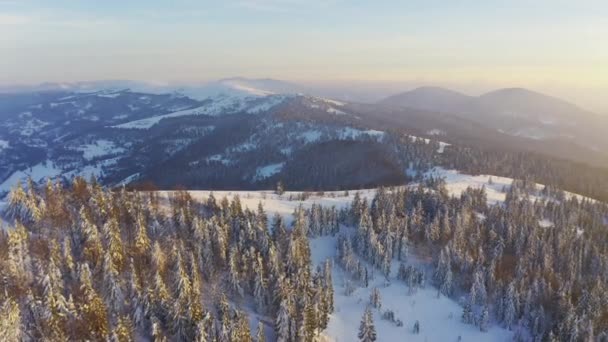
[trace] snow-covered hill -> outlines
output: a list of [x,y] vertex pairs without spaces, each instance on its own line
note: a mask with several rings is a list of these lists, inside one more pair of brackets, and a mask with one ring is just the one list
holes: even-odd
[[[462,307],[456,300],[438,295],[438,290],[430,285],[409,294],[405,284],[392,276],[388,281],[378,272],[371,280],[368,287],[357,287],[351,295],[345,293],[348,278],[340,267],[334,266],[332,278],[333,282],[335,311],[331,316],[328,328],[323,334],[326,341],[356,341],[359,323],[363,312],[369,304],[370,293],[374,287],[379,289],[383,303],[381,309],[374,309],[373,314],[379,341],[460,341],[511,341],[514,333],[493,323],[487,332],[482,332],[476,327],[461,322]],[[345,208],[351,204],[357,191],[347,191],[316,193],[290,192],[278,195],[271,191],[190,191],[193,198],[199,201],[206,201],[211,194],[217,199],[225,197],[231,199],[238,196],[243,206],[251,210],[256,210],[259,204],[263,205],[269,217],[279,213],[289,225],[293,220],[292,215],[297,207],[310,208],[314,203],[327,207]],[[506,189],[510,184],[508,178],[492,177],[497,182],[489,184],[489,175],[485,184],[480,184],[483,178],[464,175],[456,175],[448,171],[435,170],[436,177],[441,172],[448,176],[447,185],[451,194],[457,196],[469,186],[477,188],[485,185],[497,193],[502,185]],[[328,259],[333,260],[336,255],[336,236],[328,236],[310,239],[313,264],[318,265]],[[417,256],[416,251],[411,251],[406,263],[431,271],[429,261],[424,261]],[[403,321],[403,326],[399,326],[392,322],[382,319],[382,313],[389,309],[395,313],[395,319]],[[358,191],[361,198],[371,201],[376,193],[376,189]],[[417,320],[420,325],[420,333],[415,335],[411,329]],[[396,275],[399,263],[394,261],[391,274]],[[353,230],[343,227],[343,234],[351,234]],[[491,196],[498,200],[500,195]],[[167,196],[167,192],[162,193]]]

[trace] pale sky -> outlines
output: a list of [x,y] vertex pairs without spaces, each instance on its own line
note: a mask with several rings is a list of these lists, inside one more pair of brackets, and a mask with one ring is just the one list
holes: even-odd
[[404,82],[424,84],[450,85],[457,90],[473,92],[500,87],[523,86],[565,97],[591,109],[608,112],[608,37],[608,0],[376,0],[215,0],[0,0],[0,84],[53,82],[110,79],[126,79],[156,81],[201,81],[233,76],[268,77],[296,81],[345,81]]

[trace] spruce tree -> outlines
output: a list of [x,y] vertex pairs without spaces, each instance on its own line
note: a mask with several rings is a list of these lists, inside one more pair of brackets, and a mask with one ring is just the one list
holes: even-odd
[[377,338],[375,328],[373,321],[372,313],[369,307],[367,307],[364,312],[360,325],[358,337],[361,342],[374,342]]
[[481,315],[479,319],[479,325],[480,331],[485,332],[487,331],[489,324],[489,310],[487,306],[484,306]]

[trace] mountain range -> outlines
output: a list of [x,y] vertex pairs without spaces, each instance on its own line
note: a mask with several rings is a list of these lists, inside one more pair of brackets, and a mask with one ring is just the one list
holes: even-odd
[[608,147],[608,142],[603,133],[608,123],[607,118],[590,112],[560,99],[522,88],[510,88],[497,90],[478,96],[470,96],[442,88],[426,87],[415,89],[411,91],[391,96],[378,103],[385,105],[414,108],[450,114],[480,123],[486,126],[511,135],[534,140],[562,140],[571,142],[585,148],[598,151]]
[[193,85],[176,86],[159,83],[124,81],[88,82],[5,88],[0,95],[0,197],[20,179],[30,176],[36,181],[47,177],[94,176],[106,184],[150,183],[165,189],[181,185],[189,188],[246,189],[270,188],[280,180],[293,189],[337,189],[401,183],[418,176],[435,165],[454,166],[462,160],[463,148],[488,153],[525,153],[602,168],[608,167],[608,142],[601,129],[608,127],[605,119],[562,100],[524,89],[503,89],[477,97],[469,96],[443,88],[425,87],[389,97],[376,103],[332,100],[314,93],[314,89],[288,82],[270,79],[249,79],[237,77]]

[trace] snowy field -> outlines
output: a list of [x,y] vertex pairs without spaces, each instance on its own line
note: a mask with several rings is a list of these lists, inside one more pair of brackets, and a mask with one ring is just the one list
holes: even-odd
[[52,178],[57,176],[61,174],[61,169],[55,166],[51,161],[47,160],[46,162],[38,164],[28,169],[15,172],[1,183],[0,184],[0,197],[1,199],[2,193],[10,191],[19,181],[24,182],[30,177],[36,182],[42,181],[46,178]]
[[[289,226],[293,220],[292,215],[297,207],[301,205],[305,208],[310,208],[314,203],[319,204],[325,207],[330,207],[334,206],[338,209],[348,206],[352,201],[356,192],[358,191],[362,198],[367,198],[369,202],[375,197],[376,189],[369,189],[367,190],[324,192],[322,195],[312,192],[306,200],[298,200],[303,192],[286,192],[282,195],[278,195],[271,191],[190,191],[191,196],[198,201],[206,201],[212,193],[218,202],[225,197],[231,200],[238,195],[242,206],[251,210],[257,210],[259,202],[261,203],[270,218],[276,214],[280,215]],[[161,194],[168,195],[171,191],[162,191]]]
[[[282,195],[275,194],[273,190],[261,191],[189,191],[194,200],[205,201],[212,192],[218,201],[225,197],[230,200],[238,195],[243,206],[251,210],[256,210],[260,202],[271,217],[275,212],[291,223],[291,215],[300,204],[305,208],[310,208],[313,203],[328,207],[334,206],[338,209],[349,205],[353,200],[355,193],[359,192],[361,197],[371,201],[375,195],[377,189],[367,189],[363,190],[329,191],[321,193],[308,191],[306,200],[299,199],[304,192],[286,192]],[[478,189],[485,187],[489,205],[503,203],[513,181],[512,178],[489,175],[474,175],[462,174],[455,170],[447,170],[436,166],[427,176],[440,177],[446,179],[446,187],[450,195],[458,197],[468,188]],[[587,197],[567,192],[565,196],[575,196],[581,200]],[[536,187],[539,192],[545,186],[536,183]],[[530,196],[530,200],[540,199],[541,195],[536,196]],[[172,191],[160,191],[166,195]],[[269,169],[276,166],[270,164]],[[542,224],[549,225],[546,221]],[[416,186],[416,183],[409,186]],[[263,170],[264,172],[273,170]]]
[[[513,181],[513,178],[503,177],[492,175],[477,175],[475,176],[461,173],[455,170],[448,170],[437,166],[426,175],[445,179],[448,192],[452,196],[458,196],[469,187],[476,189],[485,187],[487,195],[488,204],[495,204],[504,202],[508,191]],[[541,199],[540,191],[544,188],[543,184],[536,183],[536,188],[537,194],[530,196],[531,201]],[[566,199],[575,196],[579,200],[587,199],[588,200],[594,200],[578,194],[565,191]]]
[[92,143],[83,145],[76,149],[83,152],[83,158],[89,161],[95,158],[104,156],[109,155],[114,155],[119,154],[125,152],[124,148],[116,146],[114,142],[109,140],[101,139]]
[[258,96],[267,96],[260,99],[256,95],[251,97],[240,95],[236,96],[233,94],[229,96],[225,95],[214,98],[212,102],[199,107],[183,110],[133,121],[110,127],[121,129],[148,129],[159,123],[161,120],[166,119],[187,116],[205,115],[210,116],[217,116],[223,113],[227,110],[234,112],[244,111],[250,114],[255,114],[269,109],[281,103],[287,96],[266,94]]

